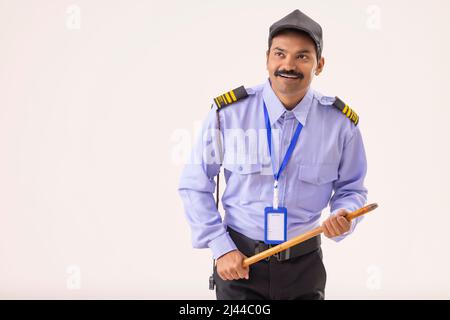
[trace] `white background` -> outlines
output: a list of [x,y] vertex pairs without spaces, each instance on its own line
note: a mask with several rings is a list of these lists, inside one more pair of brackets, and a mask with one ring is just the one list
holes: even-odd
[[214,293],[207,288],[212,263],[210,251],[191,249],[190,232],[177,191],[183,155],[210,107],[211,98],[240,85],[253,86],[266,80],[265,55],[269,25],[297,8],[321,23],[324,31],[325,70],[313,83],[314,88],[328,95],[338,95],[358,112],[369,164],[366,184],[369,190],[369,202],[378,202],[381,207],[368,215],[351,236],[339,243],[323,238],[324,259],[328,274],[326,299],[383,299],[450,298],[450,266],[448,232],[450,221],[448,206],[450,179],[449,45],[448,40],[450,3],[446,1],[229,1],[11,1],[0,0],[0,298],[62,298],[215,299]]

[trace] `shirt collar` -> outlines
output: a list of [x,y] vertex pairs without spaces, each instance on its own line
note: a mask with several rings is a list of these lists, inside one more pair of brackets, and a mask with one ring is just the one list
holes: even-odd
[[[272,126],[285,112],[289,112],[283,105],[272,89],[269,78],[264,85],[262,95],[263,93],[263,99],[266,105],[269,115],[270,120]],[[299,122],[304,126],[312,103],[313,97],[313,92],[311,88],[308,88],[307,92],[303,98],[291,111]]]

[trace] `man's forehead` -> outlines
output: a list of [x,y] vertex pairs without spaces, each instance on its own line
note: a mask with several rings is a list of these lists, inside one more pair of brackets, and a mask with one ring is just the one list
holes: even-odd
[[272,51],[290,52],[301,53],[311,53],[315,52],[313,44],[312,46],[307,45],[303,46],[297,46],[287,45],[289,46],[277,45],[276,44],[272,46]]

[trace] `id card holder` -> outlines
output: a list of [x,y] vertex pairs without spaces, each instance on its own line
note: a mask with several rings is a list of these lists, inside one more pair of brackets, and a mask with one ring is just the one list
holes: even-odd
[[278,207],[276,210],[272,207],[265,207],[265,229],[264,233],[265,235],[264,242],[267,244],[279,244],[287,240],[287,208],[283,207]]

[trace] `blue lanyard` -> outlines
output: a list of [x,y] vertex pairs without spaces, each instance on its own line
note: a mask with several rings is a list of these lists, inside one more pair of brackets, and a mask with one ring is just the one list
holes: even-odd
[[282,172],[286,166],[292,154],[299,137],[301,131],[304,126],[299,122],[295,131],[294,135],[288,148],[278,172],[275,172],[274,164],[272,154],[272,138],[270,121],[267,109],[264,101],[263,100],[264,110],[265,121],[267,132],[267,137],[268,141],[269,153],[272,162],[272,166],[274,173],[275,185],[277,185],[278,180]]

